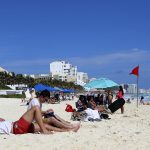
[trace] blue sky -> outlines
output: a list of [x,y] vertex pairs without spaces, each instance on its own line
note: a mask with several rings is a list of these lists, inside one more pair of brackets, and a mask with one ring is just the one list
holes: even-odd
[[150,18],[149,20],[150,12],[150,0],[144,0],[88,0],[27,0],[23,1],[17,0],[7,0],[3,1],[0,1],[0,66],[10,71],[24,74],[49,73],[49,63],[55,60],[66,60],[78,67],[78,71],[87,72],[90,78],[95,77],[107,77],[119,83],[136,83],[136,76],[132,75],[129,75],[130,71],[139,64],[140,66],[140,73],[139,84],[140,88],[150,88]]

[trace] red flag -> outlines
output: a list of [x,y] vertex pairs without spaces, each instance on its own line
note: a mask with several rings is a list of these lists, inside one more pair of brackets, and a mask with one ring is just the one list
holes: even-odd
[[139,66],[136,67],[132,70],[130,74],[135,74],[133,75],[139,76]]

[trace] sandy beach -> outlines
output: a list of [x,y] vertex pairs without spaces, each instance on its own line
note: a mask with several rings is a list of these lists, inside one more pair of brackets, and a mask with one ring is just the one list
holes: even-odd
[[[47,150],[45,149],[54,150],[99,150],[97,149],[106,150],[150,150],[150,106],[146,105],[139,105],[138,110],[134,102],[130,104],[125,104],[125,113],[122,115],[119,110],[112,115],[110,115],[111,120],[103,120],[99,122],[81,122],[81,127],[77,133],[71,132],[55,133],[52,135],[32,134],[16,135],[10,134],[12,135],[0,135],[0,150],[29,150],[33,149],[40,150]],[[4,118],[11,121],[14,121],[20,118],[21,115],[26,111],[27,107],[24,102],[22,104],[20,99],[10,99],[0,98],[0,117]],[[70,104],[74,107],[75,100],[73,101],[64,101],[59,104],[43,104],[43,110],[50,108],[54,109],[55,113],[67,120],[70,121],[71,114],[65,111],[66,103]]]

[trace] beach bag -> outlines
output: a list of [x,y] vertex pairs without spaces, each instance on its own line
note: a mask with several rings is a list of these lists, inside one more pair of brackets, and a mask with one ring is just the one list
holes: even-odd
[[77,112],[79,111],[74,111],[71,116],[71,120],[76,121],[84,121],[87,116],[87,113],[85,111]]
[[108,114],[102,113],[100,115],[101,120],[102,119],[110,119]]
[[69,104],[65,104],[67,105],[65,109],[66,112],[74,112],[76,110]]

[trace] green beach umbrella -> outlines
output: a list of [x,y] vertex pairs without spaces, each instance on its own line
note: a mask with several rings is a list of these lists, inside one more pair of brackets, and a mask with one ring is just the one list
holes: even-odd
[[88,90],[95,89],[106,89],[114,87],[118,87],[119,85],[113,81],[107,78],[101,78],[93,80],[85,85],[84,86],[85,89],[90,89]]

